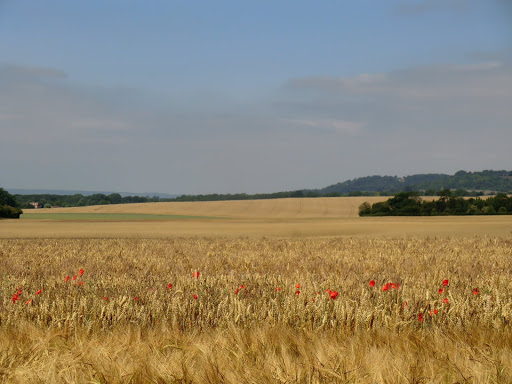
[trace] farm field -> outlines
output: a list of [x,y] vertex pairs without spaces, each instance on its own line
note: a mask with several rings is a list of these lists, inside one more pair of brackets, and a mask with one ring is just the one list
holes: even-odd
[[[185,202],[165,202],[94,206],[50,209],[54,213],[132,213],[166,215],[200,216],[241,218],[283,218],[342,217],[358,217],[358,206],[365,201],[372,203],[387,200],[388,197],[333,197],[331,198],[294,198],[251,200],[227,201]],[[49,211],[41,208],[40,210],[30,210],[30,214],[43,214]]]
[[[507,383],[512,381],[512,219],[508,216],[407,218],[360,218],[352,215],[349,206],[362,203],[335,199],[339,216],[317,215],[324,203],[316,202],[316,208],[307,206],[308,199],[303,199],[301,217],[295,209],[300,201],[282,202],[284,213],[267,208],[273,201],[231,207],[228,201],[215,210],[206,204],[187,203],[187,211],[169,207],[117,206],[51,210],[50,214],[69,214],[68,218],[44,216],[49,210],[37,211],[42,219],[0,220],[0,381],[12,383],[51,382],[140,383]],[[175,215],[163,219],[150,216]]]
[[110,238],[133,236],[159,238],[173,236],[274,237],[364,236],[393,236],[416,235],[441,236],[460,235],[510,235],[512,231],[512,216],[430,217],[358,217],[358,206],[365,201],[375,202],[384,201],[387,197],[349,197],[343,198],[289,199],[209,202],[189,202],[151,203],[30,210],[18,220],[5,220],[1,222],[0,238],[19,238],[56,237],[73,238],[77,237]]

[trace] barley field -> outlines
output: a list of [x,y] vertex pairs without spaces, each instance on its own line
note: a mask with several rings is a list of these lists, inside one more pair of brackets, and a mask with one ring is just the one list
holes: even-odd
[[0,220],[0,381],[8,383],[487,383],[512,383],[512,221],[506,217],[454,218],[400,218],[304,217],[251,217],[249,209],[243,218],[118,221],[42,220]]

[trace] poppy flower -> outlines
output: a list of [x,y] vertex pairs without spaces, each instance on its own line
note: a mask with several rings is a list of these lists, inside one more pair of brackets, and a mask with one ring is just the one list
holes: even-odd
[[382,287],[382,291],[384,291],[384,292],[389,290],[391,286],[389,285],[391,284],[387,284]]
[[31,304],[32,302],[32,300],[28,300],[27,299],[26,304]]
[[402,307],[402,308],[406,308],[404,307],[408,305],[408,302],[403,302]]
[[70,276],[66,276],[65,279],[66,282],[70,280]]
[[448,286],[449,285],[449,281],[450,280],[446,279],[444,281],[443,279],[443,283],[442,281],[443,286]]
[[329,295],[331,299],[336,300],[337,296],[338,296],[338,292],[336,291],[332,291]]
[[437,309],[434,309],[433,312],[436,316],[439,312]]
[[246,286],[242,285],[241,284],[240,289],[244,289],[245,287]]
[[170,283],[167,285],[167,289],[170,289],[168,290],[172,289],[173,285],[174,284]]
[[479,293],[479,292],[478,288],[474,288],[473,290],[473,294],[476,295],[480,294]]
[[78,275],[81,276],[84,274],[84,270],[82,269],[80,269]]
[[106,297],[104,297],[103,300],[106,301],[109,299]]
[[297,295],[301,294],[300,293],[300,291],[298,290],[294,293]]
[[277,287],[276,290],[277,291],[279,292],[282,291],[282,287]]
[[234,292],[236,294],[241,290],[237,288]]
[[418,315],[418,321],[420,322],[424,322],[424,318],[422,313],[421,313],[419,314]]
[[11,300],[12,300],[13,304],[14,303],[18,300],[19,300],[19,296],[16,294],[14,294]]
[[297,284],[296,287],[298,289],[300,289],[301,285],[299,284]]
[[443,294],[444,293],[444,289],[442,288],[441,288],[438,290],[439,294]]
[[75,274],[72,279],[74,282],[77,278],[77,277]]
[[448,298],[444,298],[442,302],[445,304],[449,304],[449,302]]
[[194,272],[193,272],[192,276],[197,279],[199,278],[200,274],[200,272],[198,271]]
[[325,292],[330,295],[331,294],[331,290],[327,289],[326,288]]
[[41,294],[42,290],[40,289],[34,294],[37,295]]
[[375,280],[371,280],[369,283],[369,285],[370,287],[374,287],[376,284]]
[[198,295],[196,294],[194,294],[193,297],[196,301],[198,299]]

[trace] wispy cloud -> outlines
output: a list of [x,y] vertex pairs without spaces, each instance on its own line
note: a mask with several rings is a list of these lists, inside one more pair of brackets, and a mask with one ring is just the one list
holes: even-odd
[[285,121],[287,121],[293,124],[300,126],[313,128],[317,130],[323,130],[332,131],[343,134],[354,135],[360,133],[362,128],[364,127],[364,123],[360,122],[355,122],[336,119],[320,119],[318,120],[290,119]]
[[397,9],[398,13],[406,15],[413,15],[420,14],[437,10],[453,9],[459,11],[465,9],[468,5],[466,0],[418,0],[414,1],[405,1],[398,5]]

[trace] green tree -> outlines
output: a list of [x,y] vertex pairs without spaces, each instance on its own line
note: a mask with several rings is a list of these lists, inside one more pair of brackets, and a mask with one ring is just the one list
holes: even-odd
[[0,218],[17,218],[21,215],[22,211],[19,207],[17,202],[15,198],[10,194],[2,188],[0,188]]

